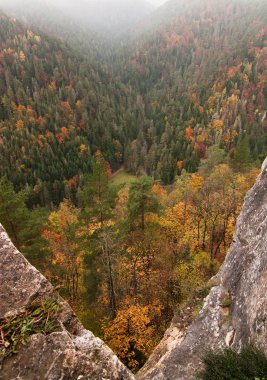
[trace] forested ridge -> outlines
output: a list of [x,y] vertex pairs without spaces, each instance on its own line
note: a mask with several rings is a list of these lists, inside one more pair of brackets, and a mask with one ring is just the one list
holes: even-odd
[[70,303],[86,327],[104,339],[128,367],[136,371],[143,365],[175,314],[185,326],[195,317],[210,286],[208,281],[218,270],[231,243],[235,224],[247,190],[253,185],[267,151],[267,5],[265,1],[231,0],[195,0],[178,2],[171,0],[151,18],[137,26],[127,44],[86,48],[91,41],[75,46],[74,41],[84,38],[86,31],[78,32],[74,39],[63,29],[59,35],[53,27],[49,34],[0,12],[0,220],[18,248],[44,274]]

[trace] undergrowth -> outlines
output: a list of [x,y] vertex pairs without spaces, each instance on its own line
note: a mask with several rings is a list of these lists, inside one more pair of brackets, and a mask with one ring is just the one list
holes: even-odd
[[30,336],[34,334],[41,333],[46,335],[57,330],[59,326],[56,318],[59,310],[59,299],[46,299],[40,302],[35,303],[13,315],[12,315],[0,320],[0,363],[8,356],[16,353],[17,349],[20,344],[26,344]]
[[267,380],[267,359],[264,353],[253,347],[246,347],[241,353],[237,353],[229,349],[219,352],[208,351],[202,360],[204,367],[203,371],[197,375],[197,378],[204,380]]

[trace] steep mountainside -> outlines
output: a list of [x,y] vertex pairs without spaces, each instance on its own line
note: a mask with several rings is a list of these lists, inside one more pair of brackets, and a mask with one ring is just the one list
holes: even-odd
[[100,37],[97,32],[93,31],[91,25],[72,15],[68,8],[64,7],[60,9],[55,3],[43,0],[35,0],[37,1],[27,0],[22,2],[19,0],[15,0],[8,2],[5,0],[0,0],[0,8],[9,15],[15,17],[29,26],[29,28],[36,30],[36,34],[40,34],[40,30],[50,35],[61,39],[68,42],[70,45],[81,53],[85,53],[101,61],[105,51],[105,56],[110,50],[110,39],[108,44],[107,40],[102,36]]
[[[52,201],[57,204],[66,194],[67,181],[74,179],[78,188],[80,174],[90,170],[91,155],[99,148],[114,170],[124,163],[126,169],[136,174],[145,173],[166,184],[171,184],[183,168],[190,172],[196,171],[209,146],[216,144],[227,151],[228,157],[240,165],[262,161],[267,150],[267,28],[267,4],[263,1],[233,0],[191,0],[187,2],[172,0],[159,9],[151,19],[154,30],[140,35],[119,52],[115,50],[112,57],[107,63],[106,59],[111,50],[107,48],[105,58],[101,51],[107,46],[92,40],[91,56],[99,58],[97,63],[84,57],[87,49],[80,41],[86,39],[88,29],[79,29],[76,36],[71,30],[76,30],[75,21],[69,30],[62,28],[62,34],[54,28],[61,16],[55,13],[50,32],[68,40],[72,47],[35,29],[31,30],[17,21],[1,15],[0,95],[1,99],[0,113],[2,142],[0,149],[1,175],[6,174],[18,189],[29,185],[35,188],[36,203],[48,204]],[[82,56],[74,50],[75,41],[84,50]],[[49,17],[39,24],[49,30]],[[58,28],[64,23],[59,21]]]
[[140,133],[136,142],[128,147],[130,158],[137,149],[146,153],[135,160],[126,160],[126,165],[130,170],[143,165],[147,172],[161,178],[166,182],[171,182],[177,171],[177,161],[181,160],[186,170],[195,170],[200,158],[204,157],[207,146],[217,143],[233,155],[237,147],[247,135],[249,142],[249,148],[252,159],[263,158],[267,149],[266,131],[267,87],[266,83],[267,73],[266,61],[267,53],[267,3],[263,1],[233,0],[205,0],[177,1],[172,0],[157,12],[151,23],[145,26],[151,31],[140,35],[141,25],[138,37],[119,58],[118,71],[123,82],[134,87],[142,96],[146,118],[150,121]]
[[90,61],[77,54],[65,44],[42,34],[37,35],[18,22],[0,14],[0,129],[1,133],[0,156],[0,175],[7,175],[18,190],[26,185],[35,186],[37,201],[42,204],[52,201],[57,203],[64,195],[64,181],[69,180],[78,174],[90,171],[91,156],[98,149],[102,150],[114,169],[123,161],[123,147],[125,135],[132,135],[131,128],[134,111],[138,116],[142,111],[136,101],[136,97],[131,90],[113,81],[105,67]]

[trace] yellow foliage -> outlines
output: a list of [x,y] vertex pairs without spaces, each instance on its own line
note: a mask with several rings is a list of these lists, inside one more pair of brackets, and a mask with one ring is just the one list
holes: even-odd
[[218,119],[217,119],[213,121],[213,126],[216,131],[220,132],[223,126],[223,121]]
[[57,87],[56,85],[56,81],[54,80],[52,80],[49,85],[49,89],[52,91],[56,91]]
[[22,62],[24,62],[26,58],[24,52],[22,51],[20,51],[19,56],[19,60]]
[[68,291],[72,300],[77,299],[80,286],[79,283],[81,275],[82,265],[83,260],[82,259],[84,252],[83,250],[79,249],[78,243],[75,241],[76,237],[76,232],[79,237],[78,222],[78,218],[79,210],[74,207],[69,201],[65,200],[60,205],[59,210],[51,212],[48,218],[47,229],[43,231],[42,235],[48,242],[52,254],[51,261],[52,265],[60,265],[63,273],[60,280],[63,285]]
[[165,199],[167,195],[167,194],[166,190],[159,184],[158,183],[154,184],[152,189],[154,193],[156,193],[161,202],[163,202]]
[[39,44],[41,41],[41,37],[39,35],[35,35],[34,38],[35,41]]
[[190,182],[190,187],[191,187],[193,191],[199,191],[202,187],[204,182],[204,178],[199,174],[193,174]]
[[208,106],[209,110],[213,109],[215,105],[216,99],[216,97],[214,96],[210,96],[208,100]]
[[87,150],[87,148],[85,144],[81,144],[79,148],[81,154],[85,153]]
[[81,110],[82,104],[81,100],[77,100],[76,105],[77,109],[80,110]]
[[238,100],[238,96],[236,94],[232,94],[229,98],[228,100],[229,104],[233,105],[233,106],[237,104]]
[[[128,299],[127,299],[123,308],[119,310],[115,319],[107,323],[104,329],[104,339],[123,362],[131,369],[135,371],[139,368],[140,364],[143,364],[149,356],[154,345],[153,338],[155,326],[152,325],[152,316],[159,315],[161,311],[159,305],[143,306],[137,303],[132,305]],[[140,354],[142,354],[143,362],[139,362]]]
[[205,137],[202,135],[198,135],[196,141],[199,143],[201,143],[205,141]]

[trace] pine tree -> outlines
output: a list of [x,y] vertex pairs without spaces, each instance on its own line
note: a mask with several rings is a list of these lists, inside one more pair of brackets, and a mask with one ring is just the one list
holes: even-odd
[[26,192],[22,191],[18,193],[15,192],[12,184],[8,181],[6,177],[2,177],[0,180],[0,220],[3,225],[7,231],[9,235],[18,249],[21,249],[23,241],[23,237],[26,229],[29,218],[29,212],[25,206]]
[[131,225],[137,225],[143,232],[145,229],[145,217],[148,212],[158,212],[160,208],[160,205],[156,195],[152,189],[153,185],[153,181],[151,177],[142,176],[141,178],[133,182],[129,190],[129,198],[127,207],[128,207],[129,220]]

